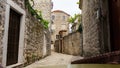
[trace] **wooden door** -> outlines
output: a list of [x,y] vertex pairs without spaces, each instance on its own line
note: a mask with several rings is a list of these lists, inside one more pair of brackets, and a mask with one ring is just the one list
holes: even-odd
[[10,65],[14,64],[18,62],[18,55],[19,43],[19,39],[20,25],[20,21],[21,15],[19,14],[15,11],[11,9],[10,10],[10,14],[9,25],[8,34],[8,38],[7,51],[7,63],[6,61],[7,65],[6,63],[7,66]]
[[109,13],[110,17],[110,31],[111,45],[111,49],[112,51],[119,50],[120,50],[120,0],[109,0],[109,4],[110,14]]

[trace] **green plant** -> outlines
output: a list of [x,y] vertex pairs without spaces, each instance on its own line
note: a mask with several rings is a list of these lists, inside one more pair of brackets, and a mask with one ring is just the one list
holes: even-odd
[[[41,11],[40,11],[33,9],[30,3],[30,1],[34,2],[34,0],[30,0],[29,2],[29,0],[25,0],[25,6],[31,14],[33,16],[34,16],[38,19],[39,23],[42,23],[47,30],[49,22],[47,20],[43,19]],[[34,6],[34,3],[33,4]]]
[[74,23],[75,19],[72,17],[71,17],[67,20],[69,21],[67,22]]
[[81,4],[81,1],[77,2],[75,3],[79,5]]
[[75,14],[74,16],[69,18],[68,21],[68,22],[73,23],[75,23],[75,21],[77,18],[79,23],[80,21],[80,14]]
[[76,18],[76,13],[73,17],[71,16],[68,20],[68,22],[73,23],[75,22]]
[[68,21],[68,22],[72,23],[76,23],[75,22],[77,18],[77,22],[79,22],[79,26],[77,30],[77,32],[78,30],[81,34],[83,30],[82,27],[82,23],[80,23],[81,21],[81,15],[79,14],[75,14],[74,16],[69,18]]
[[77,2],[77,4],[80,4],[80,2]]

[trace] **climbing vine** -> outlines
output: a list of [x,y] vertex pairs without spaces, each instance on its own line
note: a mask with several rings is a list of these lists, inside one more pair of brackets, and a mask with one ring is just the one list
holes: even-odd
[[47,20],[43,19],[41,11],[33,9],[32,4],[31,6],[30,1],[33,2],[33,6],[34,5],[34,1],[32,0],[28,1],[30,0],[25,0],[25,6],[31,14],[31,15],[36,17],[38,19],[39,23],[42,23],[47,30],[49,22]]

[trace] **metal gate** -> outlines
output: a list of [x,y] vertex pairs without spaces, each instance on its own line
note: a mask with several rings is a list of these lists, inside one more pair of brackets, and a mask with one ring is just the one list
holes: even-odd
[[120,0],[109,0],[109,5],[110,9],[109,7],[110,11],[110,15],[109,13],[110,17],[110,31],[111,43],[111,47],[112,51],[119,50],[120,50]]
[[18,62],[18,54],[19,44],[19,40],[20,26],[20,21],[21,15],[15,11],[11,9],[10,10],[10,14],[9,25],[8,34],[8,38],[7,51],[7,60],[6,64],[7,66],[10,65],[14,64]]

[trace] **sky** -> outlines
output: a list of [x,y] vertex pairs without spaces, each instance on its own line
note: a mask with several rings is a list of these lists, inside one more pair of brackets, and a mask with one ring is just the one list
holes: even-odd
[[71,15],[72,17],[74,14],[81,13],[80,8],[79,10],[79,5],[75,3],[79,2],[79,0],[52,0],[53,4],[53,8],[52,11],[57,10],[61,10]]

